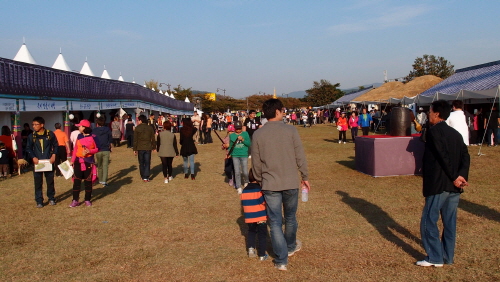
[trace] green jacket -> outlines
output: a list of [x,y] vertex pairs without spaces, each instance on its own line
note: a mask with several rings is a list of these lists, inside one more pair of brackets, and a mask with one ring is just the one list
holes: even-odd
[[141,123],[141,124],[135,127],[133,141],[133,149],[134,151],[145,150],[155,150],[156,148],[156,144],[155,133],[152,127],[144,123]]
[[230,138],[229,151],[235,141],[237,140],[238,136],[242,136],[243,138],[243,142],[237,143],[236,144],[231,154],[232,157],[248,157],[248,150],[251,145],[251,141],[248,132],[244,131],[243,130],[241,134],[231,133]]

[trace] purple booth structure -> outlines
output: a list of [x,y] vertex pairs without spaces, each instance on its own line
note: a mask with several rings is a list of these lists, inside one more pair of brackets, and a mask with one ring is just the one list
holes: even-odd
[[420,134],[415,134],[410,136],[371,135],[365,136],[358,136],[355,140],[355,160],[356,170],[374,177],[408,175],[422,175],[422,162],[425,143],[420,140]]

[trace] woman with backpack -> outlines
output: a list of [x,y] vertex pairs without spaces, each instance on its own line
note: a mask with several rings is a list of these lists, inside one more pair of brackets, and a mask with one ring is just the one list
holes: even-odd
[[82,180],[84,181],[85,191],[85,206],[92,206],[91,199],[93,181],[97,178],[96,173],[97,173],[95,165],[94,156],[99,150],[99,140],[93,135],[91,135],[92,130],[90,127],[90,122],[87,120],[81,120],[79,124],[75,124],[77,125],[81,134],[79,134],[76,142],[71,161],[74,170],[73,185],[73,200],[69,207],[76,207],[80,205],[79,198]]

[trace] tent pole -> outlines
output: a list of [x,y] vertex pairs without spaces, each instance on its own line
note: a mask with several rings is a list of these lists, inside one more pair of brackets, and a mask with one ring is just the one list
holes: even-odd
[[[492,112],[496,102],[496,100],[498,96],[500,88],[500,85],[499,85],[496,92],[489,115],[488,119],[488,123],[486,124],[486,128],[487,128],[491,118]],[[478,156],[485,155],[481,153],[482,148],[486,134],[487,134],[487,130],[485,130],[478,153]],[[494,131],[493,134],[495,134]],[[489,143],[488,145],[490,145]]]

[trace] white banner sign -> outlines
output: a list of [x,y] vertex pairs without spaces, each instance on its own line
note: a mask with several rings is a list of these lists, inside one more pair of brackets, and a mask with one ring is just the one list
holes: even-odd
[[17,111],[16,102],[16,100],[14,99],[0,99],[0,112],[13,112]]
[[101,110],[110,109],[117,109],[121,107],[121,103],[119,102],[101,102]]
[[91,110],[89,111],[99,110],[99,103],[97,102],[91,102],[75,101],[71,101],[71,110],[75,111],[79,111]]
[[137,102],[121,102],[122,108],[135,108],[139,105],[138,104]]
[[22,105],[20,105],[20,110],[23,111],[28,111],[32,112],[41,111],[65,111],[67,110],[67,106],[66,101],[62,101],[42,100],[23,100]]

